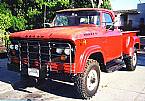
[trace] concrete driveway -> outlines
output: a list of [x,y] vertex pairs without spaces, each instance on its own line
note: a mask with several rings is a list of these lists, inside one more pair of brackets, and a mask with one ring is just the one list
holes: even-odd
[[[7,59],[0,59],[0,101],[6,99],[24,99],[24,101],[28,99],[35,101],[80,101],[82,100],[78,98],[74,89],[73,84],[69,84],[62,82],[55,81],[51,81],[49,80],[37,88],[31,87],[24,88],[21,83],[19,74],[9,71],[6,70],[6,65]],[[118,71],[111,73],[101,73],[101,80],[98,92],[97,93],[90,101],[145,101],[145,55],[141,54],[138,58],[138,63],[137,68],[136,70],[132,72],[126,71],[120,70],[122,71]]]

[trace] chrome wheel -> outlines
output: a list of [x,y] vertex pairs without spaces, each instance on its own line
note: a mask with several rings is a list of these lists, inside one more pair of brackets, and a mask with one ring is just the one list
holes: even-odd
[[132,55],[133,56],[129,56],[126,58],[124,60],[126,67],[127,70],[130,71],[134,71],[136,69],[137,61],[137,53],[135,49],[134,52]]
[[136,51],[133,55],[133,59],[132,57],[133,61],[132,59],[133,63],[133,66],[136,66],[137,62],[137,56]]
[[94,90],[97,85],[98,81],[98,78],[96,70],[91,70],[88,75],[87,78],[87,87],[89,91],[90,91]]

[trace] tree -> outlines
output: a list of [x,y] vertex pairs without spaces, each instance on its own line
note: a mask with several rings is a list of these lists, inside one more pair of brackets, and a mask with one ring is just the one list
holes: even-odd
[[103,0],[103,3],[101,4],[101,8],[103,8],[111,10],[112,9],[110,0]]
[[[84,8],[91,7],[92,9],[92,1],[93,1],[95,9],[96,8],[97,8],[100,0],[66,0],[2,0],[0,11],[0,27],[1,25],[0,29],[7,29],[10,31],[18,31],[28,29],[39,28],[43,27],[44,19],[44,13],[46,10],[46,18],[50,21],[54,18],[56,11],[59,10],[71,8]],[[111,9],[110,0],[103,0],[103,4],[100,6],[103,8]],[[2,25],[4,26],[1,26]]]
[[[26,24],[25,28],[28,29],[38,28],[43,27],[43,23],[44,11],[45,7],[47,10],[47,18],[50,19],[54,18],[55,14],[55,11],[62,9],[65,9],[70,7],[70,1],[68,0],[3,0],[3,2],[7,4],[9,8],[10,10],[11,8],[12,15],[16,16],[14,17],[14,21],[12,22],[15,22],[22,21],[22,24],[26,23]],[[16,25],[21,23],[18,23],[16,24],[12,27],[11,28],[16,30],[17,29],[19,28],[13,28],[18,26]],[[16,18],[19,18],[18,21],[16,21]],[[23,20],[25,19],[26,21]],[[22,26],[21,27],[22,29]]]
[[1,3],[0,6],[0,29],[4,31],[8,30],[15,31],[24,30],[25,28],[25,26],[26,20],[20,15],[15,16],[11,13],[13,12],[15,12],[11,10],[9,6],[9,5],[4,2],[5,3]]
[[[71,0],[72,1],[70,1],[72,5],[73,3],[73,7],[76,8],[84,8],[88,7],[92,8],[93,7],[92,2],[92,0],[79,0],[81,1],[75,0]],[[96,9],[99,1],[100,0],[93,0],[94,6]]]
[[7,10],[7,5],[5,3],[1,3],[0,6],[0,28],[3,32],[4,31],[10,27],[11,27],[12,15],[10,10],[8,8]]
[[[6,5],[7,3],[12,12],[12,15],[16,17],[13,17],[13,22],[14,26],[9,29],[15,30],[30,29],[34,28],[35,27],[39,28],[40,26],[41,21],[39,21],[39,18],[41,18],[40,14],[42,14],[41,11],[42,11],[41,4],[43,0],[3,0],[4,3],[5,1]],[[23,26],[24,24],[25,28]]]
[[49,19],[49,21],[52,21],[53,17],[54,18],[56,11],[60,10],[65,9],[71,8],[71,4],[70,0],[49,0],[49,2],[45,1],[45,4],[47,8],[46,7],[47,11],[46,10],[47,14],[47,19]]

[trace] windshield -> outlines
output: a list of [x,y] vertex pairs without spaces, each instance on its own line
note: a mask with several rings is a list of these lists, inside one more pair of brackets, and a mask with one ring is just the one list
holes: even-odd
[[99,26],[100,24],[100,13],[96,11],[66,11],[68,12],[63,12],[57,13],[55,18],[53,22],[54,24],[54,26],[76,26],[82,24],[94,24]]

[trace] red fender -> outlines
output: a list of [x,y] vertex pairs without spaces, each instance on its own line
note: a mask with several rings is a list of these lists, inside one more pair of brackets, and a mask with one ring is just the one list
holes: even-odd
[[84,70],[86,63],[86,62],[90,55],[94,53],[101,52],[103,55],[104,61],[107,59],[104,58],[104,54],[100,46],[96,45],[88,47],[87,47],[84,52],[80,55],[79,61],[77,62],[77,66],[76,70],[77,68],[76,73],[82,73]]
[[134,51],[134,47],[136,43],[137,45],[137,42],[140,46],[140,39],[136,36],[128,36],[128,38],[126,40],[126,44],[124,45],[126,45],[124,53],[127,54],[129,54],[129,56],[133,56],[132,55]]

